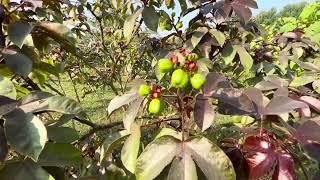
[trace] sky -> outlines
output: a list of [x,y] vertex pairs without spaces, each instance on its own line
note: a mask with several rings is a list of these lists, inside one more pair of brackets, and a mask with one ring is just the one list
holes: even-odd
[[258,5],[259,9],[255,10],[253,10],[253,14],[255,15],[262,11],[272,9],[270,8],[275,7],[278,9],[276,10],[281,10],[285,5],[290,4],[304,2],[312,2],[316,0],[257,0]]

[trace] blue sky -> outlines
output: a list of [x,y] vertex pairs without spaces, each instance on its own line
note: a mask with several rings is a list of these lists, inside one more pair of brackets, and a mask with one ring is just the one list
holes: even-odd
[[311,2],[316,0],[257,0],[257,1],[259,8],[258,10],[254,10],[253,13],[254,14],[256,14],[260,12],[260,11],[267,10],[273,7],[275,7],[278,9],[276,10],[281,10],[285,5],[290,4],[304,2]]

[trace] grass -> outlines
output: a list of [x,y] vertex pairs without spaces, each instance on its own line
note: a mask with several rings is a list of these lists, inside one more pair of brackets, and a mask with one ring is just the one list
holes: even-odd
[[[122,113],[120,112],[113,114],[111,118],[107,119],[107,111],[106,109],[109,103],[115,95],[110,88],[106,87],[105,89],[101,87],[88,94],[84,95],[83,89],[88,85],[84,84],[75,84],[75,88],[76,88],[78,93],[81,106],[84,110],[88,116],[89,120],[97,124],[104,124],[121,120],[122,118]],[[62,88],[56,84],[52,83],[51,85],[55,88],[59,90],[60,92],[64,92],[65,96],[73,99],[78,101],[78,99],[71,80],[68,77],[64,76],[60,80]],[[70,121],[72,122],[66,124],[66,126],[70,126],[74,128],[82,134],[88,130],[89,130],[89,127],[83,124],[77,123],[74,121]]]

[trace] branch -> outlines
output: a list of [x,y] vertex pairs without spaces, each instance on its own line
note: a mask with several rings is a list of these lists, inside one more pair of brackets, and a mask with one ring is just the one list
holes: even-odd
[[73,119],[81,123],[89,126],[93,128],[96,128],[98,126],[96,124],[88,120],[77,118],[79,117],[74,117]]
[[41,90],[39,86],[35,83],[28,77],[22,77],[23,80],[35,90]]

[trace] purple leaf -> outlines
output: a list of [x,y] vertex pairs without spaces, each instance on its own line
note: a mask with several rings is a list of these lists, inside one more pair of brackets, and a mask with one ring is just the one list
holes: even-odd
[[244,89],[243,93],[247,95],[254,104],[256,112],[259,114],[261,114],[263,110],[263,95],[261,91],[259,89],[255,88],[246,88],[248,89]]
[[282,87],[278,88],[274,93],[274,96],[283,96],[288,97],[289,94],[288,89],[289,88]]
[[310,107],[318,112],[320,112],[320,101],[317,99],[313,97],[309,96],[303,96],[298,99],[308,104]]
[[18,103],[17,101],[9,98],[5,96],[0,96],[0,116],[3,115],[4,115],[14,110],[16,107]]
[[0,126],[0,162],[4,161],[6,158],[8,153],[8,149],[7,140],[5,135],[4,130],[2,126]]
[[241,6],[257,9],[258,7],[257,2],[254,0],[235,0],[230,4],[237,6]]
[[251,18],[252,14],[251,10],[249,8],[241,6],[233,5],[232,6],[232,7],[236,14],[245,22],[246,22]]
[[288,153],[284,152],[278,152],[277,159],[278,159],[276,168],[272,177],[272,180],[294,180],[295,178],[294,161],[292,157]]
[[254,86],[257,88],[263,91],[266,91],[276,89],[280,87],[278,85],[268,81],[262,81],[258,83]]
[[218,73],[213,72],[208,74],[207,74],[206,78],[206,82],[202,89],[203,91],[204,96],[211,96],[213,92],[219,88],[228,88],[232,86],[230,84],[224,76]]
[[264,110],[264,115],[277,115],[293,111],[293,110],[301,108],[307,108],[308,106],[307,104],[300,101],[297,101],[292,99],[288,97],[282,96],[276,96],[278,97],[274,97],[268,104]]
[[308,120],[298,127],[295,134],[294,135],[297,139],[300,142],[304,144],[311,143],[320,143],[320,121],[314,121]]
[[201,130],[204,131],[212,125],[212,122],[215,116],[215,111],[212,105],[208,100],[209,99],[205,97],[201,94],[196,97],[196,101],[194,107],[194,118],[196,123]]

